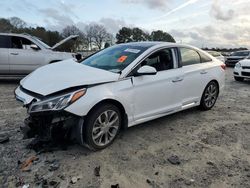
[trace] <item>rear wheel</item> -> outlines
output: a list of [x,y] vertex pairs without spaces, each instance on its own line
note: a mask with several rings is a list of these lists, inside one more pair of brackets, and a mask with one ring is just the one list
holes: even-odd
[[242,77],[237,77],[235,76],[234,78],[235,80],[240,82],[244,81],[244,78]]
[[200,108],[203,110],[210,110],[215,104],[218,97],[219,92],[219,88],[218,84],[214,81],[211,81],[206,87],[203,93],[200,104]]
[[88,147],[92,150],[98,150],[103,149],[110,145],[114,140],[117,136],[120,130],[121,126],[121,116],[119,108],[112,104],[104,104],[104,105],[96,107],[89,115],[87,118],[86,122],[84,125],[83,138]]

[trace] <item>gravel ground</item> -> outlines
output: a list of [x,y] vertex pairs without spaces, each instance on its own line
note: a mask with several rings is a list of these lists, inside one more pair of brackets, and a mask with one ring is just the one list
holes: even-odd
[[[13,91],[18,82],[0,82],[0,133],[10,135],[10,141],[0,145],[0,187],[16,187],[25,184],[31,187],[100,187],[108,188],[113,187],[127,188],[136,187],[155,187],[213,187],[218,188],[229,187],[246,188],[250,186],[250,80],[242,83],[233,81],[232,69],[226,69],[226,87],[224,92],[219,98],[215,107],[211,111],[202,112],[195,108],[139,125],[122,132],[114,143],[106,149],[98,152],[92,152],[78,145],[71,145],[65,150],[57,150],[39,154],[26,148],[27,144],[32,140],[23,140],[19,127],[26,115],[25,109],[14,99]],[[20,163],[33,156],[38,158],[22,172]],[[175,161],[168,160],[171,156]]]

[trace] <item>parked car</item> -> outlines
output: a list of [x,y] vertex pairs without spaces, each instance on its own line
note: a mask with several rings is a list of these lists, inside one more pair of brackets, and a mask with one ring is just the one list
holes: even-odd
[[58,63],[41,67],[20,81],[20,85],[15,91],[16,99],[22,102],[28,110],[29,117],[25,120],[25,124],[22,128],[23,132],[30,137],[36,135],[50,139],[59,135],[65,137],[65,135],[71,136],[71,139],[76,139],[80,144],[85,145],[94,150],[102,149],[110,145],[117,136],[121,128],[125,128],[193,107],[198,106],[204,110],[210,110],[215,104],[218,96],[224,86],[225,64],[203,51],[199,49],[186,45],[181,44],[158,42],[139,42],[116,45],[103,50],[87,58],[78,64],[70,60],[63,61]]
[[244,81],[245,77],[246,78],[250,79],[250,55],[249,57],[236,63],[234,70],[234,77],[236,81]]
[[214,51],[207,51],[209,54],[216,58],[224,63],[225,63],[225,58],[220,52]]
[[70,36],[62,41],[51,47],[44,43],[39,39],[33,36],[26,34],[1,33],[0,34],[0,78],[8,78],[12,77],[17,78],[23,77],[36,69],[41,66],[57,62],[62,60],[74,58],[74,54],[70,53],[55,51],[57,47],[66,42],[70,40],[75,39],[79,36],[75,35]]
[[227,57],[225,63],[228,66],[235,66],[235,64],[241,60],[242,60],[246,58],[250,55],[250,51],[248,50],[242,50],[244,51],[239,51],[231,53],[230,56]]

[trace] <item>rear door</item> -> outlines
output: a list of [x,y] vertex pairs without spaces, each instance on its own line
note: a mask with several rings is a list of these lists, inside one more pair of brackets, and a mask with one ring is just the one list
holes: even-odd
[[35,50],[31,48],[31,44],[35,44],[33,42],[28,39],[23,37],[22,37],[15,36],[11,37],[11,48],[9,51],[10,72],[10,74],[17,75],[24,75],[28,74],[40,66],[43,65],[45,57],[43,53],[42,53],[40,49],[36,50]]
[[9,52],[10,42],[10,38],[9,36],[1,35],[0,36],[0,74],[2,75],[9,74],[10,70],[9,59]]
[[200,54],[194,49],[186,47],[181,47],[180,49],[179,47],[180,58],[181,68],[179,69],[181,72],[180,74],[183,79],[182,82],[181,93],[182,109],[189,108],[189,107],[197,105],[200,101],[202,94],[207,82],[207,78],[206,75],[208,72],[207,67],[206,65],[202,63],[202,60]]

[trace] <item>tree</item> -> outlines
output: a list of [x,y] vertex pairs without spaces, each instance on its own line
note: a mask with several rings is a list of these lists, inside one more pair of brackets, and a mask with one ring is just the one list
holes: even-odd
[[0,20],[0,32],[11,32],[14,28],[11,24],[9,20],[2,18]]
[[153,41],[160,41],[171,42],[175,42],[174,38],[169,34],[166,32],[161,31],[163,30],[156,30],[158,31],[153,31],[150,36],[150,39]]
[[97,47],[99,49],[101,49],[104,43],[107,42],[112,42],[112,36],[111,34],[107,32],[106,28],[102,25],[96,24],[93,24],[86,26],[86,36],[88,44],[88,48],[92,50],[93,49],[93,45]]
[[125,43],[130,42],[134,39],[132,39],[133,32],[132,34],[132,29],[126,27],[122,27],[124,28],[120,29],[116,35],[117,42],[118,44],[121,43]]
[[69,37],[71,35],[76,35],[80,36],[74,41],[71,41],[66,43],[62,45],[62,48],[64,48],[64,50],[69,51],[71,49],[73,49],[70,47],[74,46],[73,47],[74,52],[75,51],[86,47],[86,35],[81,31],[80,30],[80,29],[73,25],[69,26],[68,26],[63,29],[62,34],[63,38]]
[[26,22],[21,19],[17,17],[11,17],[9,20],[12,26],[13,25],[16,29],[25,28],[27,26]]
[[139,28],[132,28],[122,27],[124,28],[120,29],[116,36],[117,42],[118,44],[121,43],[134,42],[145,41],[149,40],[149,34],[145,32]]
[[132,31],[132,41],[138,42],[143,41],[145,41],[149,40],[149,34],[148,34],[139,28],[133,28]]

